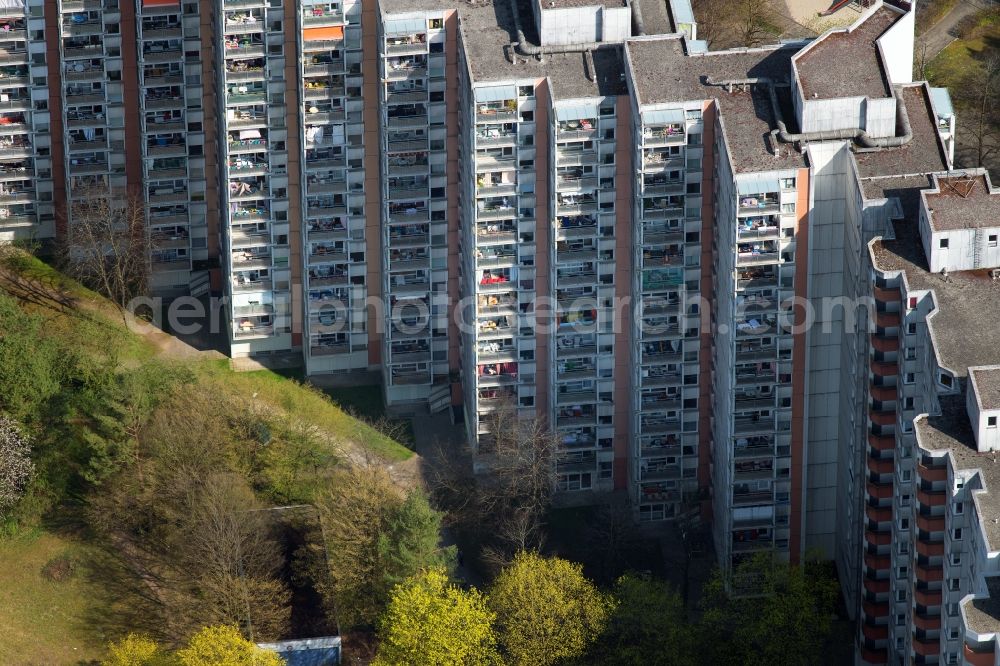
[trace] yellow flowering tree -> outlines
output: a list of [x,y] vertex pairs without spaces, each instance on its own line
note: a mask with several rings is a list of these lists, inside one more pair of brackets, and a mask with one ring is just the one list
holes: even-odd
[[514,666],[543,666],[581,657],[603,631],[614,607],[613,598],[602,593],[584,576],[581,565],[557,558],[544,558],[536,553],[522,552],[515,556],[513,563],[499,574],[488,596],[488,605],[496,613],[498,634],[504,654]]
[[443,568],[434,568],[414,576],[394,588],[387,608],[380,622],[379,632],[380,642],[374,666],[487,666],[499,663],[496,648],[496,636],[492,627],[494,616],[489,610],[482,595],[474,589],[466,591],[450,583]]
[[205,627],[192,636],[187,647],[177,652],[181,666],[284,666],[284,660],[275,653],[258,647],[252,642],[244,638],[236,627],[223,625]]
[[108,645],[109,656],[102,662],[102,666],[168,666],[177,663],[171,655],[159,647],[157,643],[147,636],[131,633],[119,640]]

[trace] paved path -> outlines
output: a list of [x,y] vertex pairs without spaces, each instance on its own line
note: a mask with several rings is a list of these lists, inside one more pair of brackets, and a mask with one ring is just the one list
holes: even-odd
[[[917,51],[915,59],[919,62],[922,56],[928,63],[949,45],[958,38],[957,28],[963,20],[977,13],[980,9],[975,3],[968,0],[959,0],[953,9],[935,24],[917,38]],[[926,55],[920,51],[926,47]]]

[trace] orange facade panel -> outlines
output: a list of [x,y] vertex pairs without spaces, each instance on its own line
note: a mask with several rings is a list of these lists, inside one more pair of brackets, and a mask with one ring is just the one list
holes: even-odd
[[995,662],[994,650],[984,651],[978,650],[968,645],[964,645],[964,659],[972,666],[992,666]]
[[341,26],[331,26],[333,27],[311,28],[307,28],[303,29],[303,39],[306,41],[327,41],[344,39],[344,28]]

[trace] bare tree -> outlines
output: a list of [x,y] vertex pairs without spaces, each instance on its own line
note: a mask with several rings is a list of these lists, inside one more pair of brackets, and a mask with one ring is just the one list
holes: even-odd
[[101,185],[93,185],[74,189],[61,255],[64,272],[105,296],[122,310],[131,299],[148,291],[150,276],[151,244],[146,224],[144,204],[139,197]]
[[274,533],[274,527],[247,484],[235,474],[218,474],[205,479],[198,499],[190,508],[190,517],[174,535],[177,565],[192,573],[191,580],[185,582],[185,597],[192,602],[191,616],[204,618],[203,625],[226,624],[239,626],[244,635],[252,640],[272,640],[286,635],[290,621],[290,592],[279,576],[284,558]]
[[971,116],[968,130],[972,136],[975,166],[982,167],[987,166],[1000,152],[1000,56],[994,55],[983,61],[980,67],[972,70],[964,78],[955,93],[960,104],[968,110]]
[[285,559],[268,515],[238,467],[237,451],[246,447],[227,420],[232,406],[214,398],[208,390],[186,390],[164,400],[137,433],[138,441],[130,465],[104,485],[102,492],[90,498],[90,523],[114,545],[123,565],[131,569],[144,584],[149,607],[145,612],[156,617],[152,631],[166,640],[181,640],[199,627],[215,624],[237,624],[248,638],[272,640],[285,634],[290,620],[289,592],[281,574]]
[[29,438],[22,433],[16,421],[4,415],[0,415],[0,516],[15,506],[22,496],[34,473],[34,466],[30,458],[31,445]]
[[737,14],[737,32],[742,46],[750,47],[758,45],[771,35],[770,26],[770,17],[771,11],[770,0],[737,0],[734,9]]
[[492,544],[483,550],[486,563],[497,567],[507,564],[516,552],[538,548],[544,539],[544,521],[556,488],[559,439],[543,419],[520,415],[516,403],[510,400],[503,400],[485,422],[491,435],[480,446],[481,459],[488,470],[475,479],[475,499],[471,506],[475,521],[489,531]]
[[732,15],[724,0],[694,0],[692,4],[697,22],[697,30],[699,39],[705,40],[710,47],[716,46],[720,41],[725,41],[725,36],[727,32],[726,17]]

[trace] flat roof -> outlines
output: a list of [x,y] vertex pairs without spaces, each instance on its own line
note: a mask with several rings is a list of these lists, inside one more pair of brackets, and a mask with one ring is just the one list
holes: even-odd
[[441,0],[378,0],[378,7],[383,14],[398,14],[424,12],[435,13],[450,10],[456,10],[459,8],[454,1]]
[[986,176],[981,174],[970,176],[938,177],[939,193],[924,193],[929,212],[929,222],[932,231],[949,231],[961,229],[1000,227],[1000,192],[991,193]]
[[790,60],[795,48],[778,45],[756,49],[743,49],[688,55],[684,53],[681,39],[677,36],[628,40],[625,47],[631,60],[632,77],[640,106],[663,103],[678,103],[717,99],[735,173],[743,173],[798,168],[806,165],[806,158],[790,145],[780,144],[781,155],[775,157],[769,134],[776,125],[768,91],[756,86],[749,90],[735,89],[731,93],[725,87],[707,85],[706,80],[718,81],[759,77],[788,81],[790,74]]
[[988,366],[1000,363],[1000,330],[995,326],[1000,317],[1000,281],[991,280],[986,270],[954,272],[945,275],[929,272],[919,232],[919,225],[913,209],[917,198],[912,194],[899,196],[907,218],[893,223],[895,240],[883,239],[875,242],[872,247],[874,267],[882,271],[904,271],[910,290],[934,290],[938,310],[927,322],[940,363],[960,377],[966,376],[969,366]]
[[[478,0],[475,4],[463,4],[458,7],[464,53],[470,69],[473,83],[527,79],[548,78],[552,85],[553,99],[571,99],[625,94],[626,88],[621,76],[623,69],[619,46],[612,43],[589,52],[595,69],[591,72],[587,56],[583,53],[545,54],[544,60],[518,55],[513,62],[508,58],[511,46],[518,38],[510,0]],[[539,43],[529,0],[517,0],[519,17],[527,40],[535,46]]]
[[540,0],[541,9],[554,9],[575,8],[600,6],[610,8],[619,8],[627,6],[624,0]]
[[887,75],[883,67],[876,40],[904,14],[884,5],[853,30],[830,32],[821,37],[795,59],[803,97],[808,100],[813,98],[826,99],[855,97],[884,98],[891,96]]
[[924,84],[901,87],[900,97],[906,108],[913,136],[909,142],[902,147],[877,150],[855,150],[855,158],[860,178],[866,178],[880,176],[901,176],[948,171],[948,167],[938,133],[936,119]]
[[970,374],[973,376],[976,386],[978,399],[982,408],[988,410],[1000,409],[1000,366],[992,367],[981,367],[970,370]]
[[671,18],[668,14],[667,3],[662,0],[632,0],[633,6],[638,5],[641,13],[646,35],[667,34],[673,33],[677,31],[675,27],[676,20],[672,23]]
[[975,598],[968,601],[964,604],[965,613],[969,628],[980,634],[987,634],[1000,632],[1000,588],[1000,576],[992,576],[985,579],[989,596],[988,598]]
[[984,492],[972,492],[984,530],[989,550],[1000,550],[1000,524],[994,522],[994,518],[1000,518],[1000,460],[992,453],[979,453],[975,447],[975,442],[965,405],[965,394],[940,396],[941,414],[916,419],[914,424],[920,446],[929,451],[950,452],[955,471],[966,471],[979,470]]

